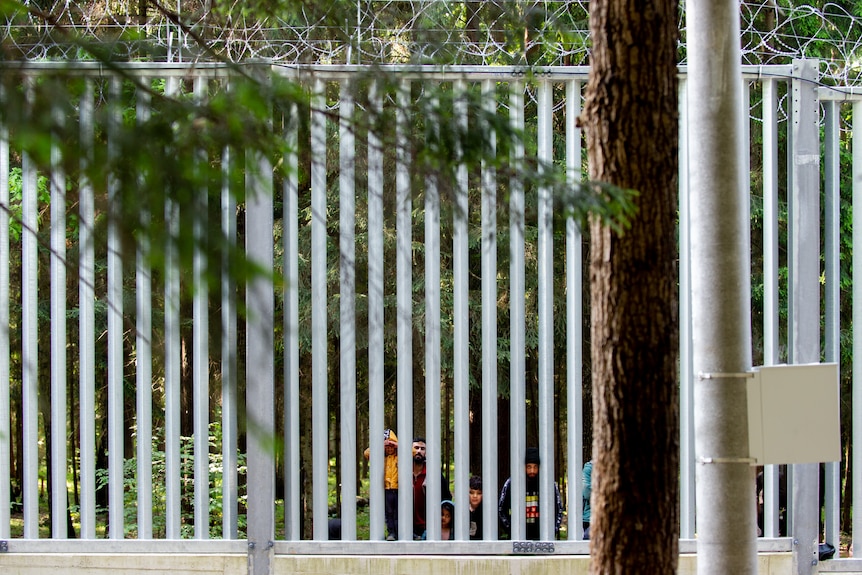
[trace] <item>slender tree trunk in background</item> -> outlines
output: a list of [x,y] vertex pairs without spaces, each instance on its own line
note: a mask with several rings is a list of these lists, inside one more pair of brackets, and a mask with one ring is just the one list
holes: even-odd
[[[342,475],[342,441],[340,419],[341,391],[341,369],[331,369],[331,382],[329,392],[329,413],[337,416],[329,418],[329,457],[334,459],[334,470],[336,478],[336,488],[335,492],[336,500],[336,514],[340,517],[342,506],[342,483],[344,479]],[[330,345],[330,355],[333,366],[340,366],[340,345]]]
[[[525,359],[525,369],[526,373],[525,382],[525,396],[527,403],[525,407],[525,422],[526,428],[525,432],[526,446],[539,447],[538,436],[538,375],[539,370],[538,359],[538,353],[529,353]],[[508,477],[510,473],[505,476]]]
[[843,473],[843,482],[844,488],[841,500],[841,526],[842,530],[849,531],[851,526],[852,498],[852,492],[853,482],[850,463],[852,460],[851,455],[852,444],[849,436],[845,443],[845,458],[844,456],[845,465]]
[[469,399],[470,411],[469,435],[470,441],[469,457],[470,459],[470,466],[469,475],[482,476],[482,443],[483,407],[481,390],[476,390],[471,390]]
[[564,392],[561,388],[562,382],[566,380],[566,356],[562,353],[554,353],[554,373],[559,375],[554,378],[554,398],[553,407],[555,424],[554,429],[554,479],[559,485],[564,508],[568,508],[567,487],[568,476],[565,472],[568,466],[565,456],[564,441],[568,437],[566,425],[567,421],[567,413],[563,409],[567,409],[562,400]]
[[69,414],[69,427],[70,431],[69,442],[69,453],[71,454],[72,494],[71,505],[80,506],[79,478],[80,470],[78,452],[78,443],[80,435],[80,429],[78,421],[79,406],[78,399],[78,373],[70,364],[68,373],[73,374],[69,379],[69,387],[70,391],[69,396],[70,405]]
[[[194,401],[193,388],[192,357],[192,326],[183,324],[180,336],[181,340],[181,381],[180,385],[181,391],[181,400],[180,421],[181,435],[184,437],[192,437],[194,430],[194,414],[193,405]],[[189,304],[183,307],[191,310],[191,305]],[[189,313],[183,308],[183,313]]]
[[[310,378],[306,378],[306,382],[300,381],[300,420],[299,424],[300,442],[300,463],[301,467],[300,480],[301,509],[300,514],[300,527],[303,539],[311,539],[313,535],[313,510],[312,469],[313,458],[312,431],[312,394]],[[300,357],[300,373],[311,373],[311,354]]]
[[[44,434],[44,455],[46,475],[46,489],[45,498],[47,504],[49,532],[52,538],[59,535],[54,532],[54,509],[52,496],[54,487],[53,474],[53,439],[56,431],[53,427],[52,411],[51,342],[51,327],[50,322],[42,322],[38,330],[38,350],[42,353],[38,353],[38,410],[42,421],[39,435]],[[47,272],[50,268],[48,261],[43,257],[39,267],[40,272],[39,285],[46,286],[50,284]]]
[[590,165],[590,179],[638,191],[638,210],[629,228],[620,236],[596,219],[591,222],[590,286],[592,295],[593,435],[593,511],[591,537],[591,573],[660,574],[676,573],[678,561],[679,513],[678,315],[676,226],[678,153],[678,92],[676,60],[678,8],[676,0],[596,0],[591,3],[590,24],[593,47],[583,118]]
[[[498,484],[493,486],[483,483],[483,505],[486,498],[494,505],[497,505],[497,499],[504,483],[511,473],[511,466],[509,449],[499,448],[497,454],[497,458],[498,465],[497,470]],[[509,446],[511,443],[511,430],[509,425],[511,404],[509,396],[502,396],[498,395],[497,406],[497,446]]]
[[49,535],[51,537],[56,537],[59,535],[54,533],[54,511],[52,503],[53,485],[53,475],[52,471],[54,463],[53,459],[52,446],[53,431],[50,423],[51,421],[50,396],[46,397],[48,394],[40,390],[39,403],[39,409],[43,422],[43,431],[45,439],[45,461],[47,490],[45,494],[45,498],[47,502]]

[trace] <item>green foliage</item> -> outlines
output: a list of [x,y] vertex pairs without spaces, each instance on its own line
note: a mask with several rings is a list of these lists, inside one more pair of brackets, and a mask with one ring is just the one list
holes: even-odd
[[[222,538],[222,490],[224,469],[222,453],[220,449],[222,441],[220,420],[210,423],[209,447],[209,538]],[[167,496],[166,489],[166,455],[163,449],[163,434],[161,431],[152,438],[152,520],[154,537],[161,538],[165,537]],[[194,437],[180,437],[181,525],[182,538],[191,538],[194,534],[194,486],[197,480],[194,475]],[[125,458],[123,466],[124,473],[123,484],[125,536],[133,538],[137,535],[137,482],[138,466],[136,458]],[[107,489],[109,478],[108,469],[96,469],[96,490]],[[238,463],[237,472],[242,484],[247,470],[245,453],[238,452]],[[246,517],[243,513],[238,515],[238,527],[242,538],[246,525]],[[246,496],[242,495],[238,497],[240,509],[244,509]],[[151,470],[141,470],[147,474]]]
[[[9,179],[9,196],[10,236],[16,242],[20,241],[23,229],[22,207],[23,179],[22,169],[19,167],[15,167],[10,170]],[[37,201],[45,204],[50,203],[49,179],[40,173],[36,178]],[[41,214],[36,223],[41,226]]]

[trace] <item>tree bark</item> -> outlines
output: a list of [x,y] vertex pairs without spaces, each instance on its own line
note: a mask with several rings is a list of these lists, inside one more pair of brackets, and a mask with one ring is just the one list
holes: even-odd
[[586,134],[591,180],[638,191],[637,211],[624,233],[618,235],[596,218],[591,221],[590,289],[592,294],[593,434],[593,511],[591,535],[591,573],[673,573],[677,572],[679,525],[678,315],[676,222],[678,153],[678,105],[676,57],[678,6],[675,0],[597,0],[591,3],[590,26],[594,45],[582,121]]

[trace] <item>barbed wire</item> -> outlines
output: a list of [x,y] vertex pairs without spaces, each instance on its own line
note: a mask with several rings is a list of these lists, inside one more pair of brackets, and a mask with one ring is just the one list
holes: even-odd
[[[588,65],[589,45],[588,1],[485,0],[480,2],[457,2],[446,0],[338,0],[315,3],[287,3],[271,0],[262,3],[264,16],[251,10],[240,0],[226,6],[211,0],[178,0],[171,10],[152,0],[26,0],[16,12],[0,14],[0,46],[5,60],[93,60],[94,48],[118,61],[190,62],[223,59],[230,61],[264,60],[282,64],[358,64],[415,63],[494,65]],[[823,80],[849,86],[862,82],[862,20],[852,12],[852,4],[792,5],[786,0],[746,0],[740,3],[742,64],[786,64],[795,58],[819,58],[823,63]],[[680,8],[679,63],[686,63],[686,29],[684,0]]]

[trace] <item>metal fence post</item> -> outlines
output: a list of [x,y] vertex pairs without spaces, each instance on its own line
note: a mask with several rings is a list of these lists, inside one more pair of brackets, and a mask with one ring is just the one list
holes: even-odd
[[[791,363],[815,363],[820,361],[820,171],[819,106],[816,89],[818,75],[818,62],[814,60],[796,60],[793,64],[792,99],[791,178],[789,207],[789,321]],[[818,561],[819,503],[818,496],[819,464],[799,464],[793,466],[792,483],[792,533],[794,541],[794,572],[800,575],[812,573]]]
[[[271,278],[259,274],[249,281],[246,293],[247,319],[246,405],[248,426],[247,452],[248,566],[249,575],[266,575],[270,573],[273,554],[275,479],[274,454],[273,450],[275,427],[274,396],[274,288]],[[273,194],[270,159],[258,152],[250,151],[247,155],[247,203],[246,248],[248,257],[265,270],[273,269]]]

